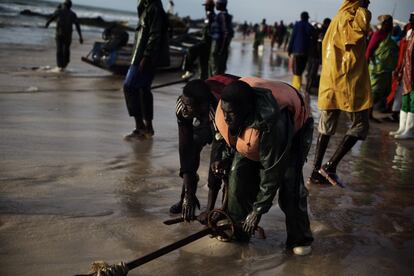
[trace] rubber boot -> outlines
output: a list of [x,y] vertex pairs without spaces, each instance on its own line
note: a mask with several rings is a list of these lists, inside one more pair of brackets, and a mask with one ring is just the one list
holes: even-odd
[[397,131],[393,131],[389,132],[389,135],[393,136],[402,134],[404,132],[406,124],[407,117],[408,113],[401,110],[400,112],[400,116],[399,127]]
[[180,199],[177,203],[173,204],[170,208],[170,213],[175,214],[180,214],[182,211],[182,205],[185,192],[185,188],[183,184]]
[[337,166],[344,156],[349,152],[359,139],[358,137],[346,135],[338,147],[338,148],[334,154],[326,164],[322,166],[318,172],[328,180],[331,185],[343,187],[345,186],[336,173]]
[[321,174],[320,176],[319,170],[322,164],[325,153],[331,136],[322,134],[319,134],[316,146],[315,153],[313,169],[312,173],[308,180],[308,184],[329,184],[326,180]]
[[292,85],[296,90],[300,91],[301,89],[301,84],[302,86],[301,80],[301,76],[299,75],[293,75],[292,84]]
[[410,112],[408,112],[404,131],[401,134],[395,135],[396,140],[397,139],[413,139],[414,137],[414,113]]

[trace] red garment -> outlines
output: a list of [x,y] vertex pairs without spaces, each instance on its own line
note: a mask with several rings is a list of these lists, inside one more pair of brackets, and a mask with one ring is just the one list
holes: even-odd
[[411,28],[412,30],[412,26],[411,23],[407,23],[404,27],[403,30],[405,33],[406,34]]
[[408,94],[414,90],[413,83],[413,71],[414,43],[414,30],[411,30],[411,32],[407,37],[408,44],[405,53],[402,76],[403,91],[402,94],[404,95]]
[[[405,55],[405,50],[406,52],[408,42],[407,41],[404,37],[400,42],[399,45],[399,55],[396,71],[399,71],[402,66],[403,66],[403,63]],[[392,88],[387,98],[387,105],[391,105],[394,99],[400,80],[395,76],[393,76],[392,87]]]
[[221,99],[221,94],[225,86],[239,79],[240,79],[240,77],[228,74],[222,74],[220,75],[216,75],[209,78],[205,81],[207,85],[208,85],[212,93],[217,100]]
[[367,60],[368,60],[374,55],[375,51],[378,47],[381,42],[386,39],[389,34],[389,33],[382,30],[379,30],[373,34],[369,42],[368,46],[366,50],[366,54],[365,55]]

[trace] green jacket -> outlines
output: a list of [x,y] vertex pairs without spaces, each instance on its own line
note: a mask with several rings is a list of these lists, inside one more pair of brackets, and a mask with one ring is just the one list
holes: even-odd
[[[294,134],[294,127],[291,115],[287,108],[280,110],[278,104],[272,95],[270,91],[266,89],[254,88],[256,97],[255,108],[254,114],[246,120],[246,127],[260,130],[260,145],[259,150],[261,170],[260,171],[260,187],[255,201],[253,204],[253,208],[257,213],[262,214],[266,213],[271,208],[273,200],[276,194],[278,189],[284,181],[290,155],[291,142]],[[224,158],[231,157],[228,151],[224,153]]]
[[291,142],[294,132],[294,127],[291,115],[287,109],[280,110],[278,104],[269,90],[255,88],[256,92],[256,112],[253,126],[260,130],[260,163],[262,167],[260,174],[260,189],[253,206],[253,208],[257,213],[262,214],[267,213],[271,206],[277,191],[284,179],[287,167]]
[[170,61],[169,56],[168,27],[168,19],[162,5],[161,0],[138,0],[138,15],[139,19],[137,28],[136,30],[133,54],[131,64],[138,65],[144,56],[150,59],[153,67],[162,66],[168,66]]
[[398,47],[395,41],[391,38],[390,34],[386,39],[381,42],[376,50],[375,49],[374,55],[370,61],[369,65],[369,69],[371,76],[374,75],[394,71],[398,61],[398,51],[399,53]]

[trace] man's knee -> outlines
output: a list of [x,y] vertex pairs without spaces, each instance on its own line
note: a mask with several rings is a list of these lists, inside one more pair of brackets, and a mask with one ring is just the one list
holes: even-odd
[[320,134],[327,135],[331,136],[335,134],[338,120],[340,112],[339,110],[322,110],[321,113],[319,122],[318,126],[318,130]]
[[363,111],[352,113],[350,115],[352,121],[352,125],[350,129],[346,133],[347,135],[356,137],[360,140],[365,140],[368,134],[369,130],[369,110],[363,110]]

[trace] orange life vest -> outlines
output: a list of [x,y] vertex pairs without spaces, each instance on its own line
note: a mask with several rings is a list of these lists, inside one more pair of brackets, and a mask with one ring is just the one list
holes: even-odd
[[[239,80],[246,82],[252,87],[262,88],[270,90],[273,96],[279,105],[279,109],[287,108],[293,114],[294,120],[294,125],[295,133],[302,127],[309,115],[309,110],[302,97],[293,87],[283,82],[266,80],[254,77],[244,77]],[[254,161],[260,161],[260,154],[259,150],[260,146],[260,130],[252,128],[247,128],[239,135],[235,141],[231,139],[228,126],[224,119],[224,115],[221,106],[221,102],[220,100],[216,112],[215,121],[218,129],[228,145],[234,147],[241,154],[247,158]]]

